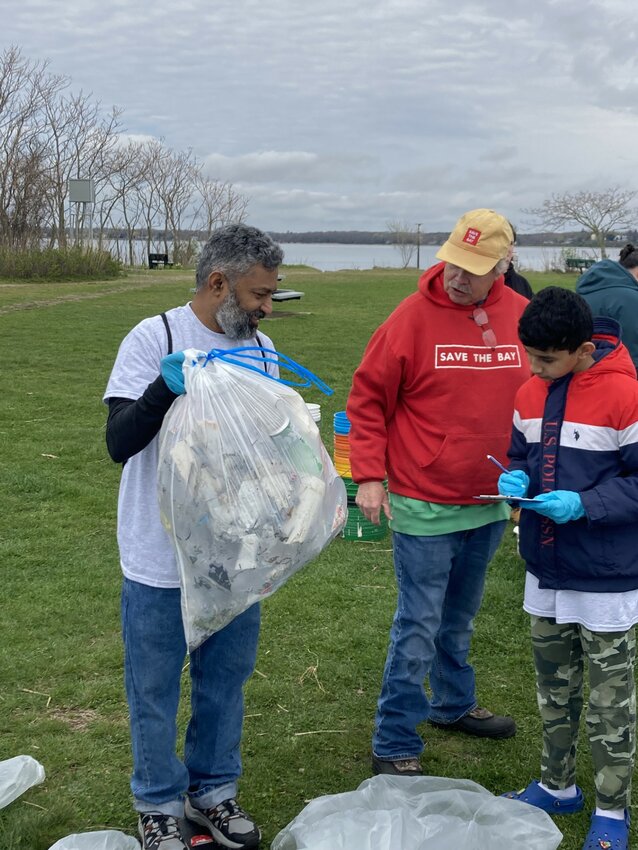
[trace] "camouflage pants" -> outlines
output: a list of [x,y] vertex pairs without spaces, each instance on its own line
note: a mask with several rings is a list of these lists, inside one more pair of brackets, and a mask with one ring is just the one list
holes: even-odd
[[554,619],[531,616],[531,631],[537,683],[537,697],[543,728],[543,746],[541,766],[541,780],[548,788],[561,789],[575,783],[577,738],[583,699],[584,658],[588,660],[590,693],[586,717],[586,725],[595,773],[596,803],[602,809],[623,809],[629,806],[635,747],[636,705],[634,670],[636,645],[634,628],[626,632],[607,633],[593,632],[578,624],[557,624]]

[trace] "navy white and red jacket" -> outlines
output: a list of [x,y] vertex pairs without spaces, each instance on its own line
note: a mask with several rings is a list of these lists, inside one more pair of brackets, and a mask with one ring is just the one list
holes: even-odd
[[538,579],[541,588],[599,592],[621,592],[638,588],[638,388],[635,369],[627,350],[620,340],[620,327],[613,319],[598,318],[594,324],[595,362],[589,369],[549,382],[533,377],[520,388],[516,397],[510,456],[510,469],[522,469],[530,476],[529,497],[553,490],[575,491],[580,494],[585,511],[583,519],[558,524],[529,510],[521,510],[520,549],[528,570]]
[[388,479],[389,492],[423,501],[454,505],[477,504],[474,495],[497,492],[498,469],[485,458],[488,453],[505,458],[510,438],[515,392],[529,376],[528,360],[517,335],[518,319],[529,302],[505,286],[502,276],[495,280],[482,306],[497,340],[495,349],[485,345],[482,328],[473,318],[474,307],[454,304],[443,289],[444,263],[439,263],[421,275],[418,291],[406,298],[374,333],[354,377],[346,411],[351,422],[350,457],[353,479],[358,483]]

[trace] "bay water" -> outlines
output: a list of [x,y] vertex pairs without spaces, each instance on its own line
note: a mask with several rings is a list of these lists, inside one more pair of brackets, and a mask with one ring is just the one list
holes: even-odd
[[[321,271],[352,270],[362,270],[376,268],[401,268],[404,264],[401,251],[392,245],[349,244],[329,243],[280,243],[284,253],[284,265],[306,265]],[[564,270],[565,250],[555,246],[517,246],[515,254],[515,265],[522,273],[526,270],[539,271]],[[438,262],[436,255],[439,245],[420,245],[418,269],[425,269]],[[114,256],[125,261],[128,256],[126,242],[113,240],[108,246]],[[146,242],[137,239],[134,244],[135,260],[139,265],[146,265]],[[599,252],[592,248],[582,247],[569,252],[579,257],[599,259]],[[617,248],[608,248],[609,258],[617,259],[622,244]],[[417,269],[416,247],[407,267]],[[163,245],[157,244],[152,249],[163,253]],[[169,259],[171,258],[169,243]]]

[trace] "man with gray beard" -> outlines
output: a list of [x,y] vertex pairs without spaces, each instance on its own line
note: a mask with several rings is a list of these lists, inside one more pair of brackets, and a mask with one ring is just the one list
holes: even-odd
[[[123,575],[122,610],[126,689],[130,716],[133,762],[131,785],[143,850],[185,850],[188,846],[179,826],[184,815],[209,831],[219,845],[231,848],[257,848],[261,833],[252,819],[236,802],[237,782],[241,772],[240,742],[243,717],[243,685],[254,669],[261,611],[256,603],[190,654],[191,715],[186,734],[183,762],[176,756],[176,723],[182,666],[187,651],[182,622],[179,580],[172,545],[161,523],[157,495],[158,433],[170,405],[185,391],[182,367],[185,349],[227,349],[245,345],[273,348],[272,340],[257,331],[259,320],[270,314],[283,251],[266,233],[240,223],[215,230],[202,250],[196,273],[196,290],[191,302],[140,322],[122,341],[103,399],[109,406],[106,440],[111,459],[124,464],[118,503],[118,542]],[[277,366],[264,358],[263,371],[277,378]]]

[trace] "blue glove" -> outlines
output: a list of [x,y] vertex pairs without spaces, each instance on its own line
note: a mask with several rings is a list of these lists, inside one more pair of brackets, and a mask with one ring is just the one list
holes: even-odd
[[498,492],[502,495],[514,497],[525,497],[529,486],[530,480],[528,475],[523,470],[515,470],[513,471],[501,474],[498,480]]
[[521,508],[532,510],[551,519],[556,523],[560,524],[579,519],[584,516],[585,512],[580,495],[575,491],[557,490],[537,495],[534,502],[521,503]]
[[185,394],[184,374],[182,368],[185,357],[183,350],[163,357],[160,363],[160,368],[161,374],[165,382],[171,391],[177,395]]
[[186,355],[188,355],[190,365],[196,365],[198,361],[205,360],[207,356],[206,352],[194,349],[189,349],[185,351],[175,352],[162,358],[160,362],[160,372],[165,382],[171,391],[177,395],[186,394],[183,367]]

